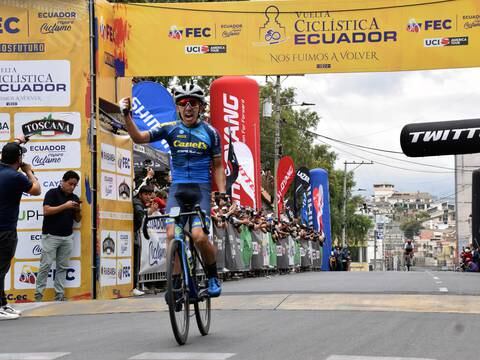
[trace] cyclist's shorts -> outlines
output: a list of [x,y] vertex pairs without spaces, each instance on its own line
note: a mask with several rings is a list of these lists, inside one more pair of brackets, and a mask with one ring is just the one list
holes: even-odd
[[[186,184],[180,183],[182,184],[172,184],[169,190],[169,194],[167,202],[166,211],[167,215],[172,207],[180,207],[182,211],[193,211],[193,208],[187,209],[186,210],[185,205],[189,205],[193,206],[199,204],[201,209],[204,210],[207,229],[210,225],[211,195],[211,184],[207,183],[192,183]],[[201,227],[201,221],[198,216],[194,216],[192,220],[192,228]],[[174,220],[170,218],[166,220],[166,224],[173,224]]]

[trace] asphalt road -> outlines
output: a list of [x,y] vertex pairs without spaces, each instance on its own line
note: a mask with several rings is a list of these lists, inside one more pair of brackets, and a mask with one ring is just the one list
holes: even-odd
[[[200,335],[192,318],[188,343],[180,348],[174,340],[161,295],[140,298],[98,302],[53,303],[45,305],[44,309],[26,309],[21,320],[0,322],[0,359],[188,359],[192,360],[251,359],[380,360],[425,360],[474,359],[478,357],[477,337],[480,309],[478,275],[440,272],[378,273],[305,273],[225,282],[223,297],[216,299],[211,333],[204,338]],[[448,292],[437,290],[441,287],[447,288]],[[91,315],[75,315],[84,312]]]
[[474,273],[447,272],[419,271],[406,272],[328,272],[307,272],[298,274],[278,275],[272,277],[252,278],[226,282],[224,286],[224,293],[228,294],[291,293],[355,293],[404,294],[434,294],[445,293],[459,295],[480,295],[480,286],[479,275]]

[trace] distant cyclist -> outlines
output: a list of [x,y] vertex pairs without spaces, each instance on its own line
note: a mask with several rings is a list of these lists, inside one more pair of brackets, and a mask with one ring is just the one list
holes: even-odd
[[413,256],[414,246],[414,245],[411,239],[407,239],[407,241],[404,246],[404,251],[405,263],[407,267],[408,272],[409,271],[411,266]]
[[[167,202],[166,213],[169,213],[171,208],[180,206],[176,195],[185,194],[194,196],[206,215],[207,226],[209,226],[210,216],[211,182],[212,170],[219,192],[225,195],[225,175],[221,155],[221,146],[220,137],[216,129],[201,119],[206,105],[204,91],[198,86],[191,83],[173,88],[173,94],[180,120],[173,120],[148,131],[139,131],[131,118],[130,111],[130,99],[126,98],[120,100],[119,105],[124,116],[128,132],[135,143],[147,143],[165,139],[168,143],[170,148],[172,160],[172,181]],[[200,218],[195,217],[192,224],[192,237],[205,262],[208,280],[208,292],[211,297],[219,296],[221,292],[221,286],[218,279],[215,248],[209,241],[201,226]],[[174,237],[174,222],[170,220],[167,226],[167,238],[168,244]]]

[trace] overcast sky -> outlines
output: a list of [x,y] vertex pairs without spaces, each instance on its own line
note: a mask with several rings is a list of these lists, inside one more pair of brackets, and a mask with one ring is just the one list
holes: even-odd
[[[293,87],[297,89],[297,101],[315,103],[311,108],[321,116],[320,126],[315,130],[322,135],[351,143],[382,149],[401,152],[400,141],[400,132],[404,125],[411,123],[480,118],[480,68],[444,70],[386,73],[330,74],[282,77],[282,87]],[[440,197],[454,194],[454,161],[453,156],[410,158],[403,155],[372,151],[366,152],[354,147],[319,138],[319,141],[332,145],[331,149],[338,154],[337,169],[344,169],[344,161],[350,162],[373,161],[374,165],[348,165],[347,170],[354,170],[357,187],[366,189],[371,195],[374,183],[392,183],[398,191],[425,191]],[[453,171],[420,165],[416,163],[447,167]],[[259,83],[264,82],[264,78],[256,78]],[[359,195],[367,194],[358,191]]]

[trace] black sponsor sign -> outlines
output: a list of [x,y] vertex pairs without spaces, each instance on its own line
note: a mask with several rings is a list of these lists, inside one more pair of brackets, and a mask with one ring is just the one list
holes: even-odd
[[403,153],[410,157],[416,157],[475,153],[479,153],[480,129],[480,119],[469,119],[467,120],[462,120],[439,122],[408,124],[401,130],[400,140]]

